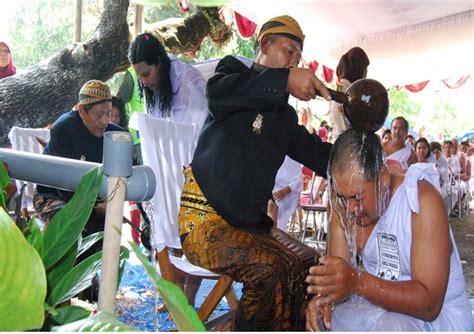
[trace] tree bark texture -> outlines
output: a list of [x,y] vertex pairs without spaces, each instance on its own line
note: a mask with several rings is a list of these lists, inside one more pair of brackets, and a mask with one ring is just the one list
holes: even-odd
[[[13,126],[32,128],[43,127],[55,121],[59,116],[72,108],[77,102],[79,90],[86,81],[93,79],[107,81],[116,73],[124,70],[129,66],[127,55],[130,38],[129,28],[127,22],[127,13],[129,6],[129,0],[105,0],[103,13],[100,22],[91,38],[83,43],[75,43],[40,63],[32,66],[25,72],[0,80],[0,148],[8,142],[8,133]],[[198,12],[184,19],[169,19],[160,23],[154,32],[161,36],[169,51],[176,54],[180,53],[193,58],[203,40],[209,33],[216,44],[221,45],[231,38],[232,31],[219,18],[217,8],[201,8]]]

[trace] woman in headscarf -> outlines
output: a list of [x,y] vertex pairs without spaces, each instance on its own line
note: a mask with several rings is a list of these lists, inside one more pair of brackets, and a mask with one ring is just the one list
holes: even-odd
[[16,74],[16,68],[13,63],[9,46],[4,42],[0,42],[0,79],[4,79],[5,78],[13,75]]
[[[370,63],[369,59],[364,50],[359,47],[354,47],[340,58],[336,71],[338,83],[337,86],[337,91],[345,92],[352,83],[367,76],[367,69]],[[334,140],[345,130],[349,127],[349,124],[343,113],[342,105],[336,102],[332,101],[329,106],[329,111],[328,115],[329,119],[329,124],[334,128],[333,135]]]

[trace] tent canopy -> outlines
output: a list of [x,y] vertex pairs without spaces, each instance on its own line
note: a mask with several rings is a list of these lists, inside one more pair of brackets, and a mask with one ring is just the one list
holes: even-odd
[[327,1],[317,0],[230,0],[229,5],[237,12],[260,25],[272,17],[285,14],[293,16],[301,25],[306,36],[303,57],[307,62],[314,60],[335,70],[341,55],[353,46],[360,46],[368,53],[371,62],[368,77],[378,80],[387,87],[416,83],[427,80],[438,80],[472,74],[472,61],[474,54],[474,2],[470,0],[378,0]]

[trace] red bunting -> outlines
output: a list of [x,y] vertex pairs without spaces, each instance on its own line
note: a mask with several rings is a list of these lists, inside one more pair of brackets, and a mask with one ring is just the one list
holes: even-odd
[[323,72],[324,78],[326,82],[331,83],[333,80],[334,75],[334,71],[328,67],[324,65],[323,66]]
[[429,80],[415,84],[405,85],[404,88],[411,92],[418,92],[424,89],[429,82]]
[[242,38],[248,38],[252,37],[255,32],[256,28],[257,25],[243,16],[236,12],[234,12],[235,19],[238,29],[238,31]]
[[452,89],[456,89],[460,87],[466,83],[466,82],[470,77],[469,75],[461,77],[456,83],[452,83],[447,79],[443,79],[442,81],[447,87]]
[[178,0],[179,7],[180,11],[184,13],[189,12],[190,9],[189,6],[188,0]]
[[313,61],[308,64],[308,67],[314,72],[316,72],[318,68],[319,64],[316,60]]

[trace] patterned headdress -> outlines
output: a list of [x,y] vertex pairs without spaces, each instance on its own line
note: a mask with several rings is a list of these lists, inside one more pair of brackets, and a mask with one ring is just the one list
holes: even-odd
[[257,43],[260,43],[263,37],[270,34],[275,34],[282,35],[289,38],[301,43],[302,48],[305,37],[298,22],[290,16],[286,15],[275,17],[263,24],[257,37]]
[[82,87],[79,93],[79,101],[78,105],[91,105],[108,101],[112,101],[112,97],[110,88],[107,84],[99,80],[90,80],[85,83]]

